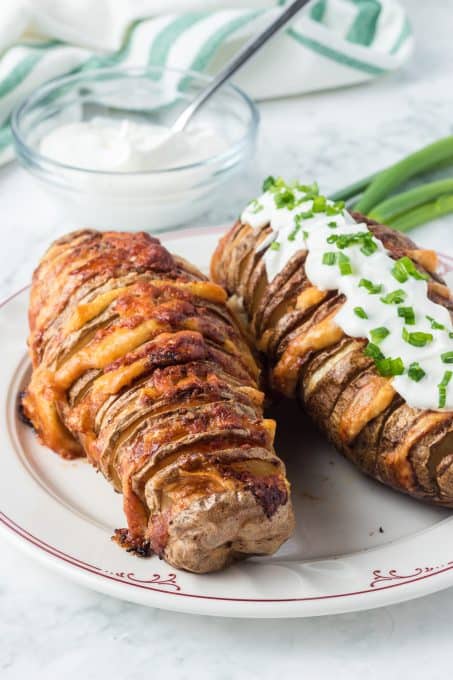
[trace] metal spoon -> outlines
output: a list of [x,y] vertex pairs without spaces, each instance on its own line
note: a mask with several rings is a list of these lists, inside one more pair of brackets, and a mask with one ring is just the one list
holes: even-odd
[[285,7],[276,19],[269,24],[263,31],[246,43],[238,53],[223,68],[209,84],[205,89],[203,89],[179,116],[171,126],[170,133],[174,133],[181,132],[199,109],[211,96],[226,81],[245,63],[280,29],[304,6],[311,0],[296,0]]

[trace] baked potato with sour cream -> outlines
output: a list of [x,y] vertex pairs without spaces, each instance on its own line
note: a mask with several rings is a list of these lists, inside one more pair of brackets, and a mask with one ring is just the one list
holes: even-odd
[[[211,261],[211,278],[226,288],[230,296],[230,305],[245,322],[245,327],[256,347],[267,356],[271,390],[288,397],[298,397],[307,413],[342,453],[368,475],[400,491],[435,504],[453,507],[453,412],[411,408],[393,388],[390,379],[379,374],[372,358],[364,353],[366,339],[348,337],[333,319],[346,299],[335,290],[320,290],[311,283],[305,272],[306,250],[300,248],[269,283],[263,257],[270,246],[270,224],[254,228],[240,219],[220,241]],[[420,271],[429,274],[428,297],[452,312],[453,297],[436,272],[437,258],[433,251],[419,249],[409,238],[359,214],[352,214],[356,221],[366,224],[371,233],[383,244],[394,260],[407,255]]]
[[41,441],[66,459],[85,455],[122,495],[128,529],[116,530],[115,538],[120,544],[144,557],[154,552],[172,565],[195,572],[219,570],[232,560],[252,554],[273,554],[293,530],[293,516],[284,466],[273,450],[275,423],[262,417],[263,395],[258,386],[260,369],[225,304],[226,292],[181,258],[171,255],[157,240],[144,233],[98,232],[86,229],[59,239],[50,247],[33,276],[29,313],[29,347],[33,365],[31,380],[21,403],[26,417],[31,421]]

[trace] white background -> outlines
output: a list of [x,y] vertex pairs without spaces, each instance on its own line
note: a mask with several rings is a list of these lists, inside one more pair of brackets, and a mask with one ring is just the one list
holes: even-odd
[[[147,677],[223,679],[303,677],[370,680],[402,678],[438,680],[451,677],[452,660],[451,623],[453,616],[453,589],[417,601],[365,613],[315,619],[276,621],[213,619],[174,614],[127,604],[77,587],[26,559],[2,539],[0,543],[0,679],[9,680],[95,679],[130,680]],[[326,192],[388,164],[406,152],[453,131],[453,0],[405,0],[418,41],[415,56],[403,71],[366,86],[261,104],[262,128],[256,164],[234,195],[228,195],[201,221],[211,224],[233,220],[244,202],[257,192],[258,178],[269,173],[308,179],[317,178]],[[0,255],[0,298],[26,284],[41,252],[54,236],[68,227],[20,169],[12,165],[0,171],[1,240]],[[414,236],[419,242],[453,253],[453,216],[418,230]]]

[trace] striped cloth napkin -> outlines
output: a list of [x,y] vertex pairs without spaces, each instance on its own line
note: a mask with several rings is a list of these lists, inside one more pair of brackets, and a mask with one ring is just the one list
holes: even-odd
[[[26,0],[0,0],[0,165],[13,157],[9,119],[14,106],[43,82],[60,75],[102,66],[125,65],[129,66],[164,65],[210,73],[215,73],[245,41],[262,29],[279,11],[282,0],[158,0]],[[407,16],[397,0],[313,0],[288,28],[277,35],[238,75],[234,81],[256,99],[271,98],[360,83],[397,69],[407,60],[413,47],[413,37]]]

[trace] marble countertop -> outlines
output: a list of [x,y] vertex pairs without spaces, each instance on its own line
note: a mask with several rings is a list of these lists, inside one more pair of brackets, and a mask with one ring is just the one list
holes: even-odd
[[[106,677],[112,680],[133,680],[158,673],[158,677],[230,680],[237,678],[309,677],[347,679],[362,677],[394,679],[410,674],[412,680],[428,677],[432,680],[448,677],[453,656],[450,630],[453,613],[453,589],[412,602],[363,613],[304,620],[252,621],[196,617],[143,608],[85,590],[34,564],[0,538],[0,679],[5,680],[44,680]],[[453,131],[451,0],[433,0],[429,3],[405,0],[419,39],[413,61],[402,71],[370,85],[261,104],[262,126],[256,164],[232,197],[227,195],[202,221],[209,225],[232,220],[243,202],[256,193],[260,177],[269,173],[318,180],[327,192],[388,164],[406,152]],[[0,299],[28,283],[33,267],[48,242],[68,228],[47,197],[41,195],[27,175],[14,164],[0,170],[2,247],[0,251]],[[453,254],[453,216],[418,230],[415,239]]]

